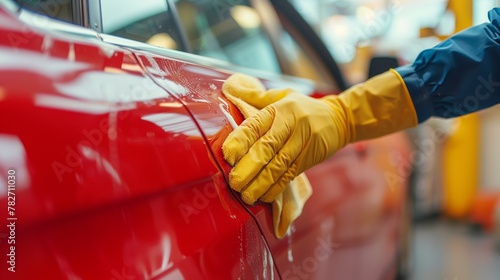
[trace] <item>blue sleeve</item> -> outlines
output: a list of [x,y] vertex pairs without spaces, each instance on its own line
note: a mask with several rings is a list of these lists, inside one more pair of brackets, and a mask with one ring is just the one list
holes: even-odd
[[422,51],[413,64],[399,67],[395,69],[402,77],[410,94],[420,123],[432,116],[448,118],[468,114],[500,103],[500,8],[496,8],[489,11],[488,15],[490,22],[471,27],[445,40],[433,48]]

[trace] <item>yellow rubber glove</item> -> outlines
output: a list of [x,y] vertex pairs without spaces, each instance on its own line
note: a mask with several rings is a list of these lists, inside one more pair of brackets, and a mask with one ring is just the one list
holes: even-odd
[[[271,97],[246,95],[239,98],[247,98],[246,102],[263,109],[255,116],[247,119],[229,135],[223,144],[223,153],[226,160],[234,167],[229,175],[230,186],[235,190],[241,192],[242,198],[247,204],[252,204],[258,199],[267,202],[273,201],[296,176],[313,166],[322,162],[338,150],[348,144],[359,140],[377,137],[418,125],[417,117],[410,96],[402,79],[396,71],[391,70],[347,90],[338,96],[328,96],[317,100],[288,89],[266,91]],[[265,104],[264,100],[271,100],[276,102]]]

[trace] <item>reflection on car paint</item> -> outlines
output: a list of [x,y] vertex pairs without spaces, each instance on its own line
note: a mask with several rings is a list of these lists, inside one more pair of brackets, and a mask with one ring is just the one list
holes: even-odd
[[295,230],[293,223],[292,223],[286,234],[288,248],[287,255],[288,261],[292,264],[294,260],[293,255],[293,242],[292,235]]
[[[37,107],[41,107],[62,110],[91,114],[99,115],[103,114],[108,113],[113,109],[111,104],[99,102],[83,102],[80,100],[47,94],[36,94],[34,101]],[[121,109],[132,109],[136,106],[133,105],[121,106],[120,110]]]
[[0,182],[0,198],[5,198],[7,195],[7,179],[8,169],[15,170],[17,176],[15,185],[17,190],[22,190],[28,187],[30,183],[30,175],[26,161],[27,158],[25,149],[21,140],[17,136],[9,134],[0,133]]
[[42,57],[30,51],[19,49],[15,50],[25,59],[20,60],[15,56],[10,55],[11,49],[0,44],[0,55],[2,58],[0,65],[0,69],[21,70],[29,69],[31,71],[40,73],[40,74],[50,78],[62,78],[64,74],[85,69],[89,66],[84,63],[79,62],[67,63],[65,59],[50,59],[50,63],[48,63],[49,59],[48,57]]
[[229,110],[228,103],[220,97],[218,97],[221,103],[219,103],[219,107],[221,110],[221,111],[226,117],[229,123],[233,129],[236,129],[238,126],[233,117],[230,113]]
[[118,186],[123,183],[119,173],[107,159],[102,157],[100,153],[91,147],[89,146],[82,145],[78,147],[81,155],[89,161],[87,162],[94,162],[98,169],[108,174],[111,179],[115,180],[113,186]]
[[159,85],[161,86],[168,91],[168,92],[177,97],[181,97],[190,94],[190,90],[183,86],[173,81],[166,79],[163,76],[162,79],[158,80]]
[[142,119],[151,122],[155,124],[161,128],[165,131],[174,133],[174,134],[182,134],[188,136],[196,136],[201,137],[201,133],[189,116],[175,113],[157,113],[143,116]]
[[224,76],[221,72],[205,67],[200,67],[197,65],[190,65],[188,64],[184,66],[185,70],[191,73],[196,74],[207,77],[211,77],[216,80],[219,79],[225,80],[225,74]]

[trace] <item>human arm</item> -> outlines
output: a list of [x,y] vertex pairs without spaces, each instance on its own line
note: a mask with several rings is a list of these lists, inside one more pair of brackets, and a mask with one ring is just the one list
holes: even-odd
[[[462,115],[492,106],[500,102],[500,67],[496,65],[500,60],[499,40],[500,9],[495,9],[489,12],[490,22],[472,27],[447,39],[433,48],[422,52],[413,64],[400,67],[377,76],[364,83],[353,86],[338,96],[330,96],[316,100],[288,90],[282,95],[282,99],[272,103],[261,102],[261,112],[254,117],[247,120],[228,137],[223,146],[223,151],[227,161],[235,166],[229,176],[230,184],[232,188],[242,193],[243,200],[250,205],[258,199],[267,202],[272,201],[286,186],[293,178],[309,168],[323,161],[345,145],[359,140],[373,138],[415,126],[432,116],[451,117]],[[253,99],[249,96],[244,98]]]
[[489,11],[488,15],[490,22],[471,27],[451,37],[432,48],[421,52],[414,63],[395,69],[401,76],[409,92],[416,111],[419,123],[423,122],[432,116],[448,118],[460,116],[487,108],[500,103],[500,8],[496,8]]

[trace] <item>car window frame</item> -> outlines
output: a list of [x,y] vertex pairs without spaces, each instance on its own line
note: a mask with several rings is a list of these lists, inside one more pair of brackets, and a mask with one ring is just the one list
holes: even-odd
[[89,28],[88,13],[88,2],[86,1],[72,0],[73,4],[73,12],[74,24],[85,27]]
[[282,28],[283,28],[274,9],[269,1],[253,0],[248,0],[250,4],[260,16],[262,23],[262,27],[264,32],[268,38],[272,47],[276,57],[282,74],[291,74],[286,70],[290,68],[290,63],[287,58],[284,52],[283,48],[277,39],[276,39],[279,35]]
[[328,73],[329,75],[336,84],[336,88],[340,91],[344,91],[350,86],[345,79],[343,74],[339,66],[322,40],[318,35],[302,16],[298,12],[292,4],[287,0],[269,0],[277,12],[281,23],[283,27],[308,54],[312,58],[313,62],[321,67],[325,73]]
[[[168,7],[167,13],[172,17],[175,25],[171,27],[179,34],[179,51],[191,53],[191,49],[188,43],[185,31],[184,31],[180,22],[176,7],[172,0],[164,0]],[[107,34],[103,32],[102,19],[102,9],[101,0],[88,0],[82,2],[88,2],[88,7],[89,13],[88,17],[91,29],[101,34]],[[110,33],[106,35],[111,35]]]

